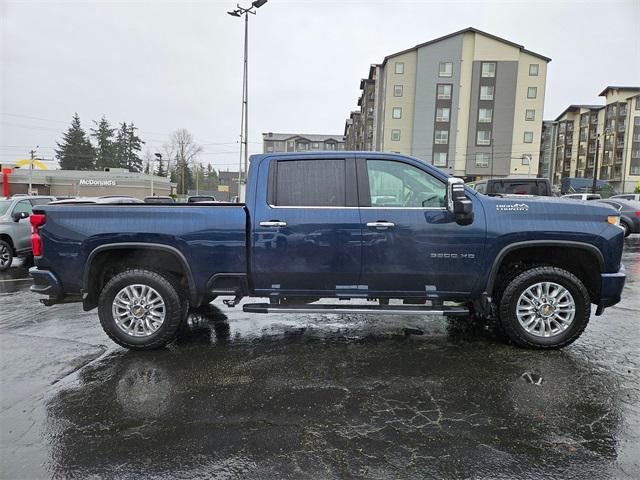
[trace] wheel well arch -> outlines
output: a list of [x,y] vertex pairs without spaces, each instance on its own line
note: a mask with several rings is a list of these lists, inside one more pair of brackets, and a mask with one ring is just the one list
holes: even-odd
[[491,269],[486,288],[486,292],[491,296],[495,295],[499,290],[502,283],[505,279],[533,265],[549,265],[565,269],[578,277],[585,285],[593,302],[597,302],[600,297],[600,275],[605,267],[604,259],[601,252],[593,245],[579,242],[547,241],[534,241],[513,244],[503,248],[497,256]]
[[177,249],[167,245],[143,243],[121,243],[103,245],[91,251],[86,261],[82,280],[83,304],[85,311],[97,307],[99,293],[108,280],[126,266],[145,267],[158,272],[168,272],[175,276],[189,293],[191,305],[198,305],[198,298],[192,272],[184,255]]
[[6,234],[0,234],[0,240],[1,240],[5,242],[15,251],[15,247],[12,239],[10,235]]

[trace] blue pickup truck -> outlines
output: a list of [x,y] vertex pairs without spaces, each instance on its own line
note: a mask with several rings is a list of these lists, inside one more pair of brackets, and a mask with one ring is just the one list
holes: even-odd
[[623,234],[616,211],[606,205],[531,196],[484,196],[423,161],[402,155],[365,152],[254,155],[251,159],[245,204],[87,205],[52,205],[36,207],[31,217],[34,258],[32,291],[45,295],[44,304],[80,301],[86,311],[96,308],[106,334],[120,345],[132,349],[155,349],[172,341],[185,323],[189,310],[224,296],[227,307],[235,307],[243,297],[264,297],[261,303],[243,303],[243,311],[257,313],[364,313],[378,315],[457,315],[496,321],[514,345],[535,348],[565,347],[579,337],[587,325],[593,303],[598,314],[619,301],[626,276],[621,262]]

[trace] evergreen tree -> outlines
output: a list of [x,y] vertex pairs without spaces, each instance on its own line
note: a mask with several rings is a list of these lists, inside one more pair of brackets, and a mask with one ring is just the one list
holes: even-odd
[[68,170],[93,170],[95,167],[95,152],[85,132],[82,128],[79,116],[76,112],[73,117],[71,125],[67,131],[63,136],[62,142],[57,142],[57,148],[55,153],[60,165],[61,169]]
[[111,127],[107,119],[103,116],[99,122],[94,121],[96,128],[91,128],[91,137],[93,137],[96,143],[95,149],[96,155],[96,170],[102,170],[108,167],[117,167],[118,165],[115,153],[114,134],[116,129]]
[[140,139],[136,133],[137,129],[132,122],[130,125],[125,122],[121,123],[116,135],[115,148],[115,155],[117,166],[121,168],[127,169],[132,172],[143,172],[143,161],[139,155],[145,142]]
[[118,129],[116,134],[116,138],[114,146],[114,166],[125,169],[127,168],[128,145],[127,146],[128,138],[128,128],[127,124],[123,122]]
[[212,164],[207,164],[206,173],[206,180],[205,178],[206,189],[209,191],[217,191],[219,183],[218,174],[214,168],[210,165]]
[[158,164],[156,171],[156,175],[162,177],[166,177],[167,175],[167,173],[165,169],[163,164],[164,162],[165,161],[161,159],[157,162]]
[[132,122],[126,129],[127,131],[127,144],[128,148],[127,153],[127,168],[133,172],[141,172],[143,169],[143,162],[139,154],[142,150],[142,146],[145,142],[138,137],[136,133],[137,129]]

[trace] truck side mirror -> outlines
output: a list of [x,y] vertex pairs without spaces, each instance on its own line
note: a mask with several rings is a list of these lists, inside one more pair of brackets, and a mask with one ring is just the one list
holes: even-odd
[[472,201],[466,197],[464,189],[464,183],[462,179],[450,177],[447,182],[446,201],[447,210],[454,215],[456,223],[460,225],[468,225],[472,223],[474,218]]
[[15,212],[17,213],[13,213],[12,217],[14,221],[14,222],[18,222],[23,219],[29,218],[29,216],[30,216],[28,212]]

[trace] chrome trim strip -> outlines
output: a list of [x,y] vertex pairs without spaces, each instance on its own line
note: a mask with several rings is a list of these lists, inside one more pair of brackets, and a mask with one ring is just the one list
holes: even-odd
[[369,314],[392,315],[436,315],[440,316],[445,315],[467,315],[469,310],[464,308],[447,310],[429,310],[425,309],[403,310],[363,309],[346,308],[319,310],[321,309],[293,308],[284,308],[276,306],[272,307],[270,306],[266,308],[266,313],[311,313],[334,314]]
[[340,207],[332,206],[278,206],[267,204],[267,206],[273,209],[326,209],[345,210],[366,209],[389,210],[430,210],[447,211],[447,207],[354,207],[338,206]]

